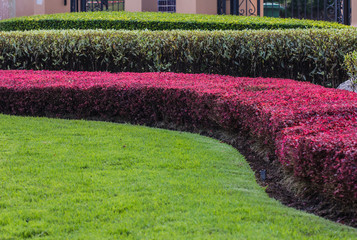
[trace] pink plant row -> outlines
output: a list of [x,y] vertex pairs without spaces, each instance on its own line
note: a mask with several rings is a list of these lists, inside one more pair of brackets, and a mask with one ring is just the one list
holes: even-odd
[[97,72],[33,71],[10,71],[0,71],[0,112],[8,114],[86,118],[91,118],[116,121],[123,120],[141,124],[154,125],[158,123],[180,126],[187,129],[224,130],[249,134],[266,145],[275,152],[277,158],[283,166],[293,172],[298,179],[309,182],[317,190],[346,202],[357,202],[357,94],[341,90],[329,89],[311,84],[284,79],[254,78],[241,78],[226,76],[198,74],[156,73],[121,73],[117,74]]

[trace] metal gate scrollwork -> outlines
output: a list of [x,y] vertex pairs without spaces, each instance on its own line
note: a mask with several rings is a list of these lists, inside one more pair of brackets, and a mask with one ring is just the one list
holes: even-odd
[[[229,3],[230,3],[229,8],[230,6],[230,14],[235,15],[243,15],[247,16],[260,15],[260,5],[261,4],[256,1],[248,0],[230,0]],[[226,0],[217,0],[218,8],[216,9],[218,9],[217,13],[220,14],[228,14],[227,9]]]
[[316,20],[333,21],[345,24],[350,26],[351,20],[351,0],[264,0],[264,3],[258,0],[217,0],[218,8],[217,14],[228,14],[227,9],[228,8],[227,4],[229,3],[230,12],[229,13],[233,15],[238,15],[251,16],[256,15],[260,16],[261,11],[264,11],[264,16],[287,18],[309,19]]
[[[217,14],[226,14],[250,16],[259,16],[263,15],[272,17],[289,18],[309,19],[318,20],[333,21],[349,25],[351,24],[351,0],[264,0],[264,2],[259,0],[217,0]],[[71,12],[86,11],[120,11],[124,10],[125,0],[71,0]],[[230,11],[226,12],[229,6]]]
[[344,24],[350,25],[351,21],[351,0],[264,0],[264,15],[266,16],[288,18],[310,19],[315,20],[333,21]]
[[[257,9],[255,5],[251,0],[242,0],[240,4],[239,5],[239,15],[244,15],[249,16],[256,15],[256,11]],[[245,5],[245,6],[243,5],[244,3]],[[251,7],[248,7],[249,6]]]
[[72,12],[76,12],[83,11],[81,12],[96,11],[120,11],[124,10],[125,0],[71,0],[71,10]]

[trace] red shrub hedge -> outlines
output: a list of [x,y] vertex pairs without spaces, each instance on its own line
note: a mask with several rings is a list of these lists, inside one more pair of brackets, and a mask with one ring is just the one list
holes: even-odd
[[80,118],[96,118],[104,120],[124,120],[136,123],[152,125],[159,122],[168,126],[172,124],[191,129],[242,131],[247,132],[274,149],[279,160],[285,167],[292,170],[296,176],[310,182],[318,190],[347,202],[357,202],[357,94],[345,91],[325,88],[313,84],[281,79],[245,78],[237,78],[226,76],[198,74],[152,73],[122,73],[116,74],[97,72],[6,71],[0,71],[0,109],[1,113],[43,116],[56,116]]
[[[357,199],[357,116],[355,108],[354,112],[348,112],[326,115],[317,115],[303,120],[296,126],[290,127],[283,130],[279,133],[279,137],[276,139],[277,153],[280,162],[293,170],[295,175],[307,180],[324,191],[334,193],[338,198]],[[325,189],[322,189],[323,185]]]

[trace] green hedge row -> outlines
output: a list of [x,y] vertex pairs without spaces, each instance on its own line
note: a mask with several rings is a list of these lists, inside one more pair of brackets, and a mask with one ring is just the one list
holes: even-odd
[[224,15],[208,15],[186,14],[154,13],[150,12],[133,13],[123,12],[90,12],[44,15],[17,18],[0,21],[0,31],[25,30],[54,29],[114,29],[141,30],[145,29],[152,30],[171,30],[175,29],[188,30],[232,30],[255,29],[275,29],[316,28],[351,28],[351,27],[332,22],[315,21],[309,20],[287,19],[279,18],[234,16]]
[[258,77],[256,76],[287,78],[303,80],[330,87],[334,87],[349,78],[343,64],[345,55],[357,48],[357,30],[346,29],[342,30],[333,29],[327,30],[310,29],[306,30],[212,31],[151,31],[77,30],[63,30],[59,31],[51,30],[16,32],[0,32],[0,69],[29,69],[102,71],[119,72],[125,71],[134,72],[152,72],[165,71],[189,73],[211,73],[236,76],[243,76]]

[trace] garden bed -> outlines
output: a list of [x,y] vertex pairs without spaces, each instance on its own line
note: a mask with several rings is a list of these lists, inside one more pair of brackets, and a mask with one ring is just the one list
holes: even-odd
[[314,191],[344,206],[344,211],[356,216],[357,188],[357,95],[351,92],[324,88],[313,84],[281,79],[247,78],[238,78],[220,75],[160,73],[122,73],[116,74],[96,72],[0,71],[0,112],[8,114],[39,116],[50,116],[121,121],[150,125],[160,124],[164,127],[177,126],[193,131],[204,130],[209,136],[222,130],[231,134],[244,134],[257,144],[265,147],[260,149],[266,161],[271,163],[277,160],[285,171],[292,176],[295,182],[302,183],[299,190]]

